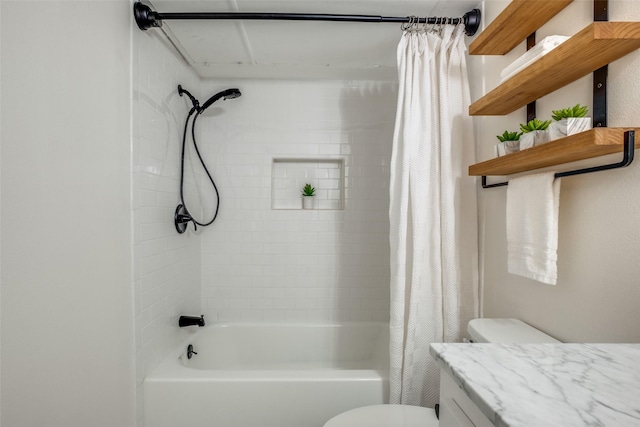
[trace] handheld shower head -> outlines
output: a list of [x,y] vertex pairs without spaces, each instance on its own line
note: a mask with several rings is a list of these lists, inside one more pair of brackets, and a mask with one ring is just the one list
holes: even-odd
[[[206,165],[197,146],[195,127],[198,116],[219,99],[233,99],[241,96],[241,92],[236,88],[227,89],[216,94],[210,98],[201,106],[197,99],[179,85],[178,92],[180,96],[186,95],[191,101],[193,106],[189,111],[185,122],[184,131],[182,139],[182,148],[180,174],[180,203],[176,209],[174,217],[174,222],[177,232],[181,234],[185,232],[188,223],[193,222],[195,231],[197,225],[205,227],[213,223],[216,219],[218,215],[220,203],[220,195],[217,186]],[[198,158],[213,188],[216,198],[216,206],[212,218],[207,222],[200,222],[193,217],[188,210],[184,198],[185,153],[187,142],[187,135],[190,119],[191,121],[191,132],[194,148]]]
[[233,99],[237,98],[241,96],[241,92],[236,88],[232,88],[220,92],[214,95],[205,102],[199,109],[199,113],[202,113],[210,106],[221,98],[225,100],[229,99]]
[[225,91],[224,92],[223,97],[224,95],[224,100],[230,99],[234,99],[239,97],[242,95],[238,88],[233,88]]

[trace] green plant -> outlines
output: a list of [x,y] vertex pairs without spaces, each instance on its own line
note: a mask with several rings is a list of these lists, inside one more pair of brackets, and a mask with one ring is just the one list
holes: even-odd
[[312,184],[306,183],[302,190],[302,195],[305,196],[314,196],[316,188],[315,190],[315,188],[310,185]]
[[530,121],[526,124],[522,124],[521,123],[520,128],[523,133],[527,133],[539,130],[546,130],[551,123],[551,121],[549,120],[541,121],[535,118],[534,119]]
[[552,117],[556,122],[565,118],[578,118],[585,117],[588,112],[588,107],[579,105],[581,104],[577,104],[573,107],[567,108],[559,110],[552,110]]
[[515,141],[519,140],[519,139],[522,134],[522,132],[510,132],[506,130],[505,131],[502,135],[497,135],[497,139],[498,138],[500,142],[511,141]]

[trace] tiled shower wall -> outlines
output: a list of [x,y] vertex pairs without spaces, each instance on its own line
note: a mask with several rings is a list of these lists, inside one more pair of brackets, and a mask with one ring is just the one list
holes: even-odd
[[[243,94],[241,98],[219,102],[204,116],[199,119],[201,151],[209,163],[221,194],[220,214],[216,222],[202,232],[202,306],[205,316],[211,321],[350,321],[389,320],[389,290],[388,196],[389,168],[398,84],[389,82],[342,82],[204,81],[202,92],[208,96],[229,87],[239,87]],[[296,201],[282,209],[272,209],[273,159],[342,159],[344,163],[344,209],[296,210]],[[309,183],[322,185],[321,177],[309,173]],[[287,176],[278,176],[275,182],[285,180]]]
[[[133,34],[133,147],[133,179],[132,200],[134,223],[134,286],[136,381],[138,425],[144,425],[142,385],[145,376],[155,368],[166,354],[177,345],[185,331],[178,329],[177,318],[182,313],[200,314],[200,236],[192,234],[177,235],[172,220],[178,200],[180,148],[180,141],[183,122],[190,104],[176,92],[178,83],[197,92],[200,84],[198,78],[165,44],[156,32],[142,32],[135,30]],[[194,183],[193,174],[187,173],[187,182]]]

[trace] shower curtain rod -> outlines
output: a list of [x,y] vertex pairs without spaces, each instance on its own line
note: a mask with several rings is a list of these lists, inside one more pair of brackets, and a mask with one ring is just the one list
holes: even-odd
[[464,23],[466,35],[471,36],[475,34],[480,24],[481,13],[479,9],[474,9],[466,13],[460,18],[430,17],[423,18],[411,17],[396,17],[365,15],[319,14],[291,13],[252,13],[230,12],[196,12],[162,13],[154,11],[149,7],[137,1],[134,5],[134,17],[139,28],[144,31],[152,27],[162,27],[162,20],[192,20],[196,19],[219,20],[245,19],[252,20],[290,20],[313,21],[358,22],[400,23],[431,24],[455,24]]

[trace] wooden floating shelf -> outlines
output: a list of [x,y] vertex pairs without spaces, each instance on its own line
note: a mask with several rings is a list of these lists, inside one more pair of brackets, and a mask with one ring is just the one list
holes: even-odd
[[515,47],[574,0],[513,0],[497,18],[489,24],[485,30],[470,44],[468,52],[472,55],[504,55]]
[[[637,135],[640,129],[628,128],[597,128],[515,153],[472,165],[469,168],[469,176],[502,176],[592,158],[615,153],[622,152],[624,140],[624,131],[635,130]],[[640,138],[636,138],[635,148],[640,148]]]
[[525,69],[506,81],[471,105],[469,109],[470,115],[506,115],[608,64],[624,56],[640,47],[640,22],[594,22]]

